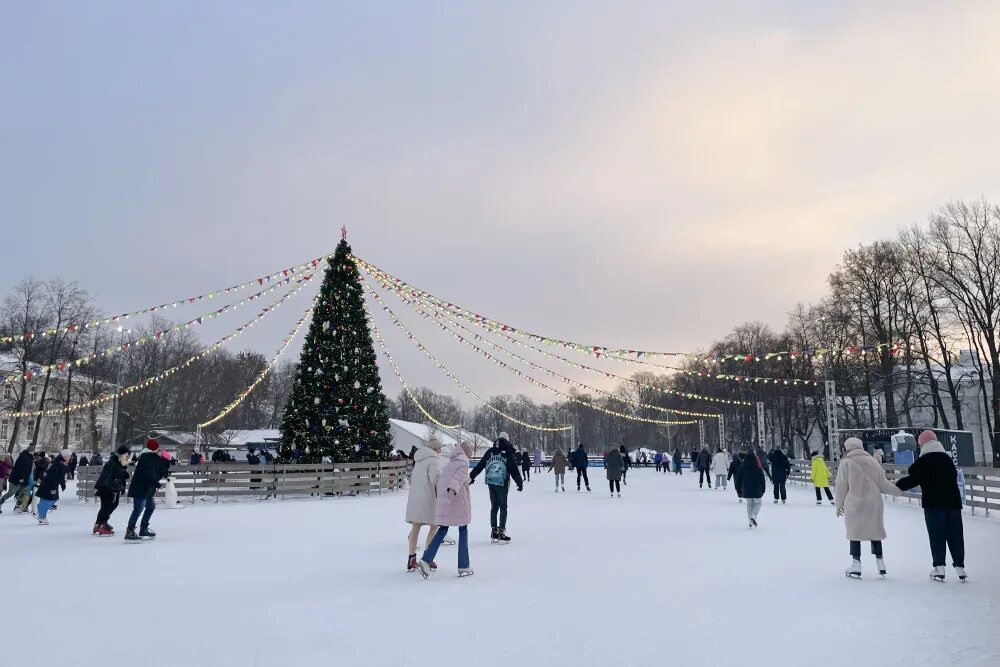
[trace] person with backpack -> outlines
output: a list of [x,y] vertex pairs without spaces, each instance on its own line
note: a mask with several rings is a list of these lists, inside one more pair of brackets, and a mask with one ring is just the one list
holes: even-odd
[[532,459],[527,447],[520,454],[520,458],[522,477],[525,481],[530,481],[531,468],[532,464]]
[[109,523],[110,516],[119,505],[120,497],[126,488],[126,483],[130,475],[127,470],[127,466],[129,455],[129,448],[125,445],[120,445],[117,450],[117,457],[111,457],[104,467],[95,485],[95,495],[100,499],[100,506],[92,534],[103,536],[113,536],[114,532]]
[[730,464],[730,460],[728,455],[721,446],[712,457],[711,469],[714,473],[715,479],[715,489],[723,488],[727,489],[727,475]]
[[439,527],[418,564],[420,574],[426,580],[432,571],[436,570],[434,559],[440,547],[444,542],[450,526],[458,527],[458,574],[459,578],[475,574],[470,565],[468,542],[468,526],[471,522],[471,504],[469,468],[469,460],[473,450],[469,443],[463,441],[451,450],[448,462],[440,474],[437,486],[434,523]]
[[817,450],[811,453],[812,464],[811,469],[811,479],[814,485],[817,505],[822,505],[821,489],[825,492],[830,504],[834,505],[834,499],[829,487],[831,474],[830,470],[822,456]]
[[59,498],[59,490],[66,491],[66,476],[68,472],[68,464],[71,459],[72,453],[69,449],[64,449],[60,456],[56,457],[46,468],[37,486],[34,494],[38,499],[38,511],[37,516],[39,525],[48,525],[47,512],[55,505]]
[[896,482],[898,489],[905,491],[921,486],[921,505],[923,509],[933,562],[933,568],[929,576],[936,581],[944,581],[946,574],[946,548],[951,554],[953,565],[960,580],[966,582],[964,533],[961,492],[958,482],[958,471],[951,457],[946,451],[933,431],[925,430],[918,437],[920,452],[919,458],[908,468],[907,475]]
[[[139,542],[143,538],[154,539],[157,535],[149,527],[150,519],[155,509],[154,495],[160,485],[160,480],[168,473],[167,464],[158,452],[159,442],[153,438],[147,440],[146,446],[140,452],[127,494],[133,501],[133,510],[130,516],[125,537],[126,542]],[[138,535],[136,531],[137,522],[140,529]]]
[[835,503],[837,517],[844,516],[852,564],[845,572],[848,577],[861,578],[862,571],[861,556],[861,541],[870,541],[872,553],[875,557],[879,574],[885,576],[886,570],[883,558],[882,542],[886,537],[884,522],[884,503],[882,494],[898,495],[900,491],[886,479],[882,466],[866,452],[860,439],[853,437],[845,441],[846,452],[838,468]]
[[99,451],[91,457],[90,461],[90,465],[95,467],[104,465],[103,457],[101,455]]
[[565,476],[567,465],[567,458],[560,448],[553,453],[550,470],[554,473],[555,480],[556,492],[558,493],[560,489],[565,493]]
[[588,492],[591,492],[588,475],[589,459],[583,445],[581,443],[572,456],[572,462],[577,474],[577,481],[578,493],[581,489],[581,476]]
[[740,504],[743,502],[742,479],[742,469],[744,460],[746,456],[746,451],[741,451],[733,459],[729,467],[727,479],[733,479],[734,483],[734,487],[737,493]]
[[508,544],[511,539],[506,533],[510,479],[514,479],[518,492],[523,491],[523,481],[519,470],[516,452],[509,442],[509,435],[505,432],[501,432],[491,448],[485,454],[470,474],[470,484],[474,483],[477,476],[485,471],[485,479],[489,493],[491,505],[491,543]]
[[743,459],[740,474],[741,497],[747,501],[747,514],[750,529],[758,526],[757,518],[762,506],[762,497],[766,487],[764,467],[755,448],[751,448]]
[[[416,550],[420,530],[425,524],[429,529],[425,544],[426,551],[438,529],[435,523],[435,506],[438,480],[440,472],[439,455],[443,443],[435,436],[431,436],[425,445],[418,447],[413,456],[414,463],[407,502],[405,520],[411,527],[408,537],[408,553],[407,572],[418,570]],[[436,565],[432,562],[432,567],[436,570]]]
[[787,496],[786,483],[791,470],[791,464],[787,455],[780,448],[776,448],[767,456],[770,462],[774,504],[779,502],[786,503]]
[[604,458],[604,465],[606,470],[612,498],[614,498],[616,490],[619,498],[621,497],[621,479],[623,475],[624,467],[624,461],[619,450],[613,447],[607,452]]

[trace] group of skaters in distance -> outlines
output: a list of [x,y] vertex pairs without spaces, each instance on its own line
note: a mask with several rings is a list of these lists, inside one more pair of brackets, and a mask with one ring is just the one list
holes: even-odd
[[[518,492],[523,491],[524,482],[530,480],[531,467],[538,474],[543,468],[541,450],[518,452],[511,444],[507,433],[503,431],[470,472],[471,445],[464,441],[450,451],[447,462],[442,466],[439,460],[443,442],[432,435],[424,445],[413,448],[408,457],[413,461],[405,520],[411,527],[408,537],[407,572],[418,571],[425,579],[439,568],[434,560],[441,545],[456,543],[447,538],[450,526],[458,528],[458,576],[463,577],[472,575],[468,543],[468,527],[472,517],[470,487],[481,474],[487,487],[490,500],[491,544],[507,544],[512,540],[507,533],[508,497],[512,480]],[[548,466],[550,472],[554,474],[556,492],[565,492],[565,476],[568,466],[577,471],[577,489],[591,491],[588,476],[589,456],[581,444],[568,458],[561,450],[556,450]],[[624,447],[610,449],[603,458],[612,498],[621,495],[621,484],[626,481],[631,459]],[[417,559],[417,547],[423,526],[428,526],[422,556]]]
[[[150,438],[138,456],[131,456],[129,447],[121,445],[106,463],[98,452],[89,461],[82,457],[79,465],[104,466],[95,484],[95,493],[100,503],[92,534],[96,536],[108,537],[116,534],[109,522],[120,501],[122,493],[131,499],[133,507],[124,540],[133,543],[157,537],[148,524],[155,508],[154,494],[168,475],[173,460],[167,452],[159,452],[159,443]],[[0,514],[5,502],[11,498],[15,499],[14,514],[29,514],[36,517],[39,525],[49,525],[48,513],[57,508],[60,492],[66,490],[66,482],[74,477],[76,466],[76,454],[66,449],[50,460],[43,452],[21,451],[14,462],[7,456],[0,471],[6,474],[9,489],[0,498]],[[135,470],[130,474],[128,468],[130,462],[135,464]]]

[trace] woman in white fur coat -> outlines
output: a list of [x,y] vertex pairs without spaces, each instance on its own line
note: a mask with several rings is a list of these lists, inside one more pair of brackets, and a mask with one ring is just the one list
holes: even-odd
[[411,572],[417,569],[416,549],[420,528],[425,525],[429,526],[425,547],[429,545],[436,532],[435,517],[438,479],[440,474],[439,455],[442,445],[439,439],[433,436],[428,439],[427,444],[418,448],[414,454],[414,465],[412,473],[405,517],[405,521],[412,525],[408,538],[408,558],[407,571]]
[[840,463],[837,473],[835,503],[837,516],[845,516],[847,538],[850,542],[850,551],[853,561],[846,573],[849,577],[861,578],[861,541],[870,541],[880,575],[886,575],[881,541],[887,537],[884,522],[884,505],[882,494],[899,495],[899,489],[887,480],[881,465],[864,449],[861,440],[857,438],[849,438],[845,443],[846,454]]

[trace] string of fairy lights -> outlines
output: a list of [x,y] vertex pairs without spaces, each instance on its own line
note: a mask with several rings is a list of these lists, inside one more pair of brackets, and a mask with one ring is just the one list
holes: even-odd
[[295,287],[264,308],[252,318],[230,333],[204,348],[183,362],[165,370],[151,377],[120,389],[114,393],[102,396],[96,399],[63,407],[29,411],[12,412],[9,416],[16,418],[61,415],[75,412],[97,406],[113,400],[117,397],[123,397],[146,388],[171,376],[178,371],[186,368],[252,327],[256,323],[277,309],[289,298],[299,292],[308,281],[302,280]]
[[[567,394],[507,364],[458,334],[452,333],[453,337],[465,343],[498,366],[505,369],[535,386],[542,388],[567,400],[619,418],[634,421],[664,425],[688,425],[696,423],[691,421],[658,420],[624,413],[580,399],[579,397]],[[379,296],[372,286],[358,274],[368,287],[371,294],[389,316],[394,324],[403,330],[409,339],[443,370],[447,370],[440,363],[395,314],[392,310]]]
[[[528,365],[537,370],[559,380],[602,395],[643,408],[692,416],[717,418],[719,413],[699,413],[660,406],[618,395],[557,373],[517,354],[503,347],[463,325],[436,312],[428,313],[417,305],[408,301],[402,296],[397,294],[398,298],[412,307],[425,317],[433,317],[440,328],[462,341],[467,342],[462,336],[456,335],[455,331],[443,322],[449,322],[471,335],[475,340],[484,342],[490,346],[496,351],[501,352]],[[383,305],[385,304],[376,293],[375,298]],[[654,386],[637,383],[641,386]],[[612,374],[605,374],[614,377],[619,377]],[[628,378],[619,378],[624,380]]]

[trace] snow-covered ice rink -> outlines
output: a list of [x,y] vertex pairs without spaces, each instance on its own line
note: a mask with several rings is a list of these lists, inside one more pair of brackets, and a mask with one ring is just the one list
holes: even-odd
[[456,547],[444,547],[437,558],[441,571],[429,581],[405,572],[405,492],[373,497],[203,504],[181,510],[158,509],[152,525],[161,535],[154,543],[123,544],[127,509],[122,505],[111,521],[120,532],[113,539],[89,536],[96,507],[66,495],[46,528],[27,516],[12,516],[9,502],[0,518],[3,572],[0,623],[4,638],[0,666],[154,665],[189,666],[443,665],[596,666],[631,665],[890,666],[949,665],[968,667],[1000,664],[1000,518],[965,517],[970,583],[929,581],[930,560],[921,511],[905,501],[888,504],[886,554],[889,576],[880,580],[867,553],[863,581],[848,580],[842,572],[849,563],[843,525],[830,505],[815,506],[811,488],[793,487],[787,506],[764,505],[759,529],[751,530],[733,492],[699,490],[692,475],[662,475],[649,470],[632,470],[622,499],[609,499],[602,470],[592,469],[593,493],[553,493],[551,474],[538,474],[522,493],[511,493],[508,547],[489,544],[488,500],[480,479],[473,487],[474,522],[470,528],[473,578],[456,579]]

